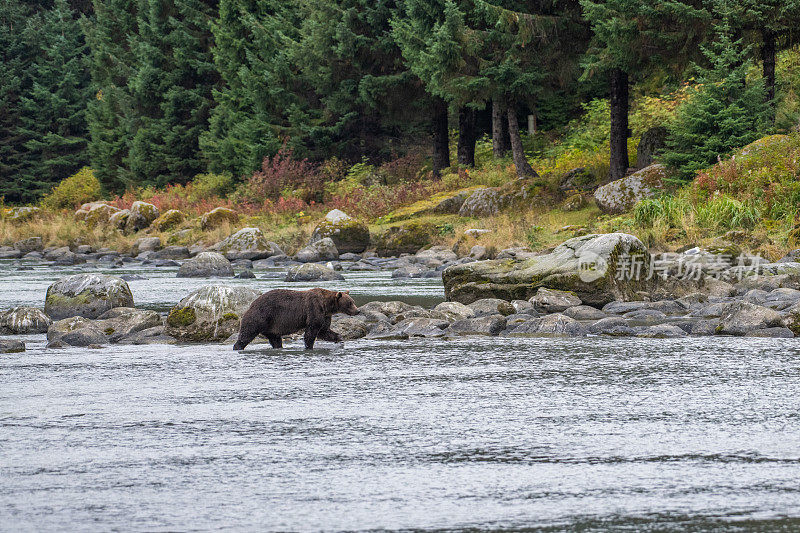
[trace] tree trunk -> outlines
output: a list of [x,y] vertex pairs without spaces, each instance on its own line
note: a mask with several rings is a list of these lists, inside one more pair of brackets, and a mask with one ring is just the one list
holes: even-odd
[[516,112],[516,106],[510,103],[507,108],[507,114],[512,155],[517,175],[519,179],[537,177],[539,176],[526,160],[518,123]]
[[457,149],[457,159],[459,167],[474,167],[475,163],[475,145],[476,141],[475,134],[475,112],[472,108],[463,107],[459,109],[459,133]]
[[450,166],[450,161],[448,131],[448,111],[446,102],[442,98],[434,97],[432,107],[432,127],[433,149],[432,157],[433,175],[437,178],[441,176],[441,171]]
[[610,173],[612,179],[619,179],[626,175],[629,161],[627,145],[627,140],[629,131],[628,122],[629,99],[628,94],[628,74],[620,69],[612,69],[611,74],[610,130]]
[[500,100],[496,98],[492,103],[492,132],[493,154],[493,158],[500,158],[504,157],[510,149],[508,134],[508,126],[507,117],[503,106]]
[[763,70],[763,77],[765,81],[766,89],[766,97],[767,103],[770,108],[770,118],[774,123],[775,115],[775,102],[774,104],[776,79],[775,75],[776,59],[776,38],[775,33],[764,28],[762,31],[763,44],[762,48]]

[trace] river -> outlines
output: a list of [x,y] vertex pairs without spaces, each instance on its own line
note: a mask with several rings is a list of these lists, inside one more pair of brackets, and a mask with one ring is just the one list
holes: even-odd
[[[158,345],[46,350],[44,336],[26,336],[27,352],[0,356],[0,531],[84,530],[196,531],[425,529],[708,530],[800,530],[800,343],[796,339],[718,338],[658,339],[583,338],[571,339],[462,338],[457,340],[353,341],[341,347],[325,343],[307,353],[298,342],[279,352],[258,344],[239,354],[221,345],[183,346]],[[443,298],[440,281],[394,281],[385,273],[357,273],[334,285],[352,289],[358,300],[397,299],[432,305]],[[164,310],[206,280],[179,280],[173,270],[132,267],[109,272],[138,274],[149,279],[129,282],[138,306]],[[39,266],[21,272],[6,264],[0,276],[0,308],[43,303],[45,288],[59,276],[79,270]],[[273,272],[273,279],[234,280],[264,289],[284,285]]]

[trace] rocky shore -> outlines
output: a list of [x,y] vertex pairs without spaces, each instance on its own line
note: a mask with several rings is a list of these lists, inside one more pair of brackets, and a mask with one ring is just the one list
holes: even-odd
[[[289,258],[273,243],[267,242],[256,228],[245,228],[211,249],[166,246],[150,238],[140,239],[129,256],[111,250],[71,249],[42,249],[36,238],[17,243],[5,258],[17,258],[21,269],[29,259],[85,268],[86,272],[63,277],[48,288],[43,308],[19,307],[0,313],[0,332],[9,336],[46,333],[49,347],[191,342],[233,343],[241,316],[260,292],[248,287],[214,282],[188,294],[166,314],[136,308],[132,294],[124,278],[91,271],[100,266],[111,269],[133,263],[178,267],[177,277],[256,278],[260,268],[285,267],[287,287],[294,281],[332,281],[344,279],[349,272],[391,270],[393,278],[442,277],[447,301],[428,309],[398,301],[365,303],[357,316],[335,315],[331,327],[345,339],[404,339],[414,337],[446,338],[466,335],[575,337],[596,335],[656,338],[720,335],[791,338],[800,332],[800,265],[792,254],[774,264],[729,248],[705,249],[693,248],[671,254],[652,254],[636,237],[622,233],[587,235],[570,239],[547,253],[514,248],[500,251],[494,259],[485,259],[487,251],[478,245],[461,257],[448,248],[434,247],[398,257],[381,257],[369,252],[340,254],[331,237],[322,237]],[[22,342],[7,338],[0,343],[0,352],[23,351]]]

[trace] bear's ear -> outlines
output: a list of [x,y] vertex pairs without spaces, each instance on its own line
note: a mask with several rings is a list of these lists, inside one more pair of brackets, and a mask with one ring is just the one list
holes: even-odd
[[343,294],[342,292],[337,292],[336,294],[336,298],[337,300],[342,298]]

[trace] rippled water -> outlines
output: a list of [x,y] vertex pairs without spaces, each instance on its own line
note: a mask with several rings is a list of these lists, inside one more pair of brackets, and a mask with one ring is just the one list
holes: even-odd
[[[45,350],[43,336],[27,337],[28,352],[0,356],[0,530],[302,530],[515,528],[665,530],[800,530],[800,342],[793,339],[530,339],[474,338],[394,342],[361,340],[304,352],[298,342],[279,352],[258,345],[238,354],[223,346],[114,346],[101,349]],[[185,294],[195,282],[152,278],[152,299],[131,283],[137,300],[159,308]],[[372,276],[377,296],[403,290],[435,298],[436,285],[396,283]],[[29,286],[13,292],[3,278],[2,307],[31,298]],[[49,282],[28,280],[32,286],[46,287]]]

